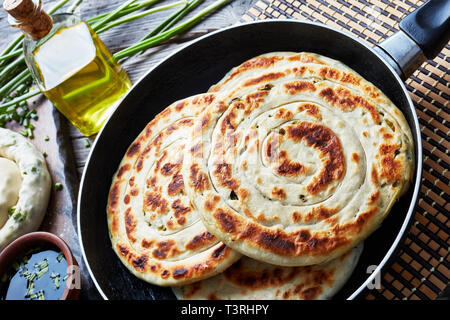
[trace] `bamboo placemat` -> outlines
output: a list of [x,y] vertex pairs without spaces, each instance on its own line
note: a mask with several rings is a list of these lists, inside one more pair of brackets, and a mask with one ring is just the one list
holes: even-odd
[[[365,292],[362,298],[369,299],[436,299],[449,283],[450,275],[449,237],[450,231],[450,138],[450,43],[440,53],[433,61],[426,61],[405,83],[415,104],[421,128],[423,147],[423,178],[413,222],[399,253],[391,265],[384,269],[381,284],[381,289]],[[281,19],[290,18],[320,22],[349,32],[356,36],[365,40],[374,45],[395,33],[398,29],[398,23],[402,18],[422,5],[426,1],[418,0],[366,0],[351,1],[337,0],[259,0],[241,19],[246,22],[261,19]]]

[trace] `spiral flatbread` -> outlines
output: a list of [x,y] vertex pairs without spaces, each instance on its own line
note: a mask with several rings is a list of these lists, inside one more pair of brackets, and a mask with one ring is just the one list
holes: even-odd
[[185,147],[197,115],[216,99],[214,94],[204,94],[177,101],[156,116],[129,147],[112,181],[107,208],[108,223],[113,249],[126,267],[139,278],[150,283],[161,285],[180,285],[203,279],[219,273],[238,259],[240,255],[227,247],[206,230],[198,216],[197,211],[184,191],[184,179],[180,172],[183,161],[183,156],[186,152]]
[[322,63],[306,63],[296,60],[296,54],[265,54],[263,60],[285,61],[290,56],[291,60],[277,69],[273,64],[243,72],[229,88],[224,80],[216,91],[222,98],[207,108],[198,118],[189,149],[183,165],[183,175],[187,177],[186,189],[207,229],[224,243],[245,255],[272,264],[288,266],[302,266],[322,263],[338,257],[365,239],[380,225],[394,203],[410,184],[413,168],[413,140],[407,123],[402,114],[383,93],[349,68],[334,60],[333,64],[325,64],[332,59],[317,57]]

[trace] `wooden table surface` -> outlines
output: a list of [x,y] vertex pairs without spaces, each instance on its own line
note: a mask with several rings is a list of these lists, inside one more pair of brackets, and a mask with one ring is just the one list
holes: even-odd
[[[243,15],[257,0],[230,0],[227,4],[208,16],[200,23],[181,36],[176,37],[170,41],[157,47],[147,50],[144,54],[129,59],[122,63],[134,85],[150,68],[186,43],[198,37],[213,31],[239,22]],[[113,28],[104,33],[100,37],[110,50],[114,53],[134,43],[167,18],[168,14],[179,9],[175,8],[170,11],[164,11],[147,16],[139,20],[133,21]],[[51,124],[52,131],[59,131],[63,127],[63,134],[68,135],[70,143],[58,143],[55,149],[60,147],[72,149],[66,153],[75,159],[67,159],[66,163],[59,164],[59,171],[66,166],[75,166],[78,181],[72,181],[75,195],[90,150],[84,143],[85,137],[73,126],[61,116],[63,123],[62,127],[59,123]],[[74,226],[69,220],[76,221],[76,203],[68,207],[73,219],[61,217],[57,214],[48,215],[44,224],[44,229],[53,232],[58,224],[64,224],[56,233],[60,235],[66,233],[64,238],[76,241],[77,236]],[[76,11],[84,20],[116,8],[126,0],[84,0]],[[7,45],[17,37],[18,31],[10,27],[7,20],[7,16],[4,10],[0,8],[0,52],[4,49]],[[88,283],[82,289],[82,298],[89,299],[98,299],[99,297],[92,283]],[[44,110],[46,116],[51,117],[46,99],[42,98],[33,100],[33,108]],[[184,19],[188,18],[214,2],[214,0],[206,0]],[[42,0],[44,8],[50,8],[60,0]],[[177,0],[163,0],[153,6],[170,3]],[[76,0],[71,0],[63,9],[68,7]],[[60,208],[61,204],[50,204],[54,207]],[[72,202],[76,202],[76,196],[71,196]],[[56,152],[59,150],[47,150],[47,153]],[[90,137],[91,145],[96,137]],[[89,281],[87,274],[82,275]],[[46,161],[51,161],[51,154]],[[71,243],[77,246],[76,242]],[[39,144],[39,140],[34,143]]]

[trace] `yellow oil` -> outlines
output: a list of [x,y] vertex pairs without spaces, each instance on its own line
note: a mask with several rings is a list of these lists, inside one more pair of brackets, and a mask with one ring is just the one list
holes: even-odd
[[[92,41],[86,51],[78,50],[74,52],[64,53],[64,48],[55,48],[63,54],[68,54],[71,62],[83,61],[81,66],[74,66],[75,70],[68,71],[67,63],[62,59],[50,59],[44,62],[45,66],[39,65],[36,59],[36,65],[40,73],[44,88],[43,93],[68,120],[86,136],[90,136],[98,132],[118,102],[131,87],[131,83],[124,69],[116,62],[107,48],[97,35],[87,24],[81,22],[88,28]],[[45,79],[52,79],[54,85],[46,86]],[[63,35],[66,28],[62,28],[53,37],[58,34]],[[41,48],[37,47],[33,53],[35,57]],[[91,55],[87,54],[91,49]],[[55,45],[51,43],[47,45]]]

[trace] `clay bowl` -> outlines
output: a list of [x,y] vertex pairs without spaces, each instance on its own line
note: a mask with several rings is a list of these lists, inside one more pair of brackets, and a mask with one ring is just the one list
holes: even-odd
[[[31,232],[20,237],[8,245],[0,254],[0,275],[4,274],[15,260],[19,258],[27,251],[38,245],[53,245],[60,249],[63,253],[68,265],[68,270],[79,270],[78,264],[69,247],[62,239],[52,233],[44,232]],[[80,292],[79,286],[75,286],[71,285],[73,281],[68,281],[71,279],[70,276],[67,282],[65,290],[60,300],[78,300]]]

